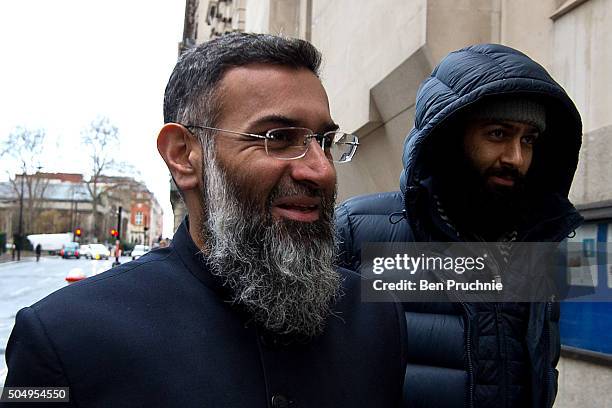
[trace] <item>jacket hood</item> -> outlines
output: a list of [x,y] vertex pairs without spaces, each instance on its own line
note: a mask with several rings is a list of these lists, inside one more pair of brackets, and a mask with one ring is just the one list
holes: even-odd
[[[536,98],[546,106],[547,114],[546,130],[540,139],[540,143],[529,172],[532,181],[556,196],[567,197],[578,162],[578,155],[581,143],[582,125],[580,116],[574,104],[561,86],[554,81],[544,68],[521,52],[506,46],[494,44],[481,44],[472,46],[453,52],[446,56],[419,88],[417,95],[414,127],[406,138],[402,160],[404,168],[400,178],[400,187],[404,194],[412,188],[418,188],[419,182],[429,176],[428,166],[441,165],[423,149],[428,142],[449,119],[485,98],[498,95],[521,95]],[[440,137],[458,137],[457,133],[439,132]],[[436,146],[444,145],[444,140],[438,140]]]

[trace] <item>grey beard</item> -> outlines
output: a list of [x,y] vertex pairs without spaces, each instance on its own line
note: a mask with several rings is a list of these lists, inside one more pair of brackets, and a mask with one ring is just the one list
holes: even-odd
[[321,216],[317,222],[311,223],[272,219],[269,203],[278,196],[290,196],[296,194],[313,194],[310,188],[293,183],[283,188],[282,184],[276,187],[263,210],[247,197],[241,196],[239,188],[232,184],[217,163],[213,154],[205,153],[204,175],[203,212],[201,231],[206,253],[212,274],[221,278],[225,287],[229,288],[234,302],[244,308],[259,325],[276,334],[313,337],[322,333],[333,305],[341,295],[341,279],[335,268],[336,250],[333,217],[333,201],[322,197]]

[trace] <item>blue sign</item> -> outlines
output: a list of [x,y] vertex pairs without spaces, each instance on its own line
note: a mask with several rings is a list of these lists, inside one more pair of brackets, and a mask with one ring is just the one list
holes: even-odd
[[[612,355],[612,302],[562,302],[560,320],[561,343],[568,346]],[[596,240],[592,238],[586,238],[582,240],[583,246],[583,256],[588,257],[597,256],[597,291],[612,299],[612,282],[607,282],[610,276],[607,269],[608,223],[598,223],[597,228],[597,235]]]

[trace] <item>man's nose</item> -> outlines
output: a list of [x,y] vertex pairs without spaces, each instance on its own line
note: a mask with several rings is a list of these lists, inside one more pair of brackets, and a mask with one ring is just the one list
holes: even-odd
[[291,161],[291,176],[294,180],[306,183],[313,187],[325,190],[331,189],[335,186],[336,180],[336,172],[333,163],[327,156],[319,143],[314,138],[310,140],[308,150],[305,156],[299,159]]
[[500,159],[502,164],[506,164],[511,165],[517,168],[521,168],[524,161],[523,146],[520,138],[514,138],[505,143],[504,150]]

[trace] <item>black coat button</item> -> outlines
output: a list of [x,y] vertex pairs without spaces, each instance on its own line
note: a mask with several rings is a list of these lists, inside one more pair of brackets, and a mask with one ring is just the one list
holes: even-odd
[[289,408],[290,404],[290,402],[285,396],[278,394],[273,396],[271,401],[272,403],[272,407],[275,408]]

